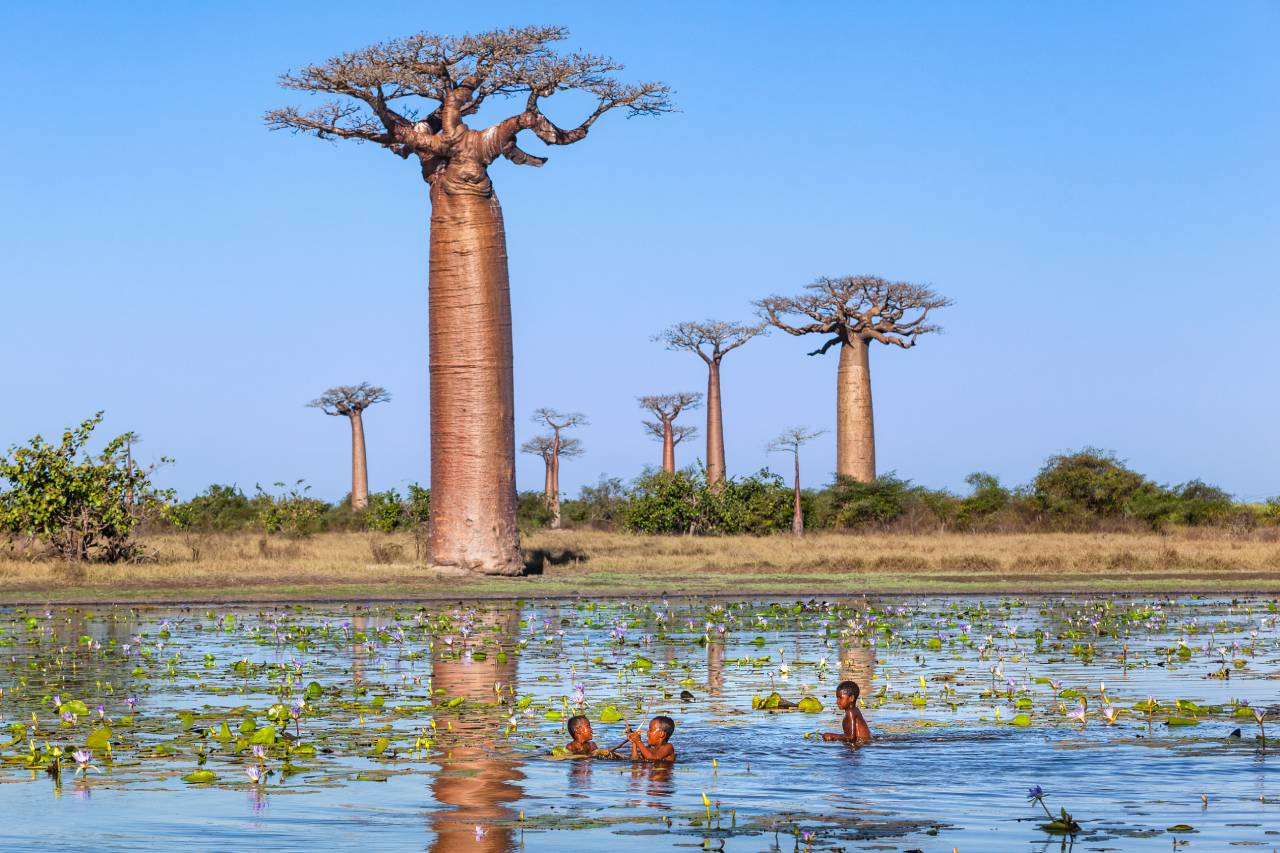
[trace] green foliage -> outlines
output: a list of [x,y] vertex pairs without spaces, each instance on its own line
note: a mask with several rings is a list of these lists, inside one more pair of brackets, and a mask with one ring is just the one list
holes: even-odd
[[1001,484],[998,477],[984,472],[974,472],[966,477],[966,482],[972,489],[971,494],[961,501],[963,515],[967,518],[981,518],[991,516],[1009,506],[1013,497],[1012,492]]
[[562,501],[562,519],[574,526],[584,526],[600,529],[615,529],[621,525],[623,513],[627,503],[627,492],[621,478],[607,478],[602,476],[595,486],[582,486],[577,499]]
[[256,524],[259,514],[258,508],[237,486],[213,484],[201,494],[187,502],[173,506],[166,514],[166,518],[179,529],[214,530],[222,532],[235,532],[251,528]]
[[306,537],[322,529],[322,518],[329,506],[324,502],[307,496],[310,486],[304,485],[305,481],[300,479],[293,487],[286,490],[285,483],[279,481],[273,485],[281,492],[277,494],[269,493],[257,484],[254,502],[259,508],[259,523],[264,531],[270,534],[278,533],[290,536]]
[[792,495],[780,477],[766,470],[742,479],[728,478],[713,486],[706,482],[705,470],[700,468],[673,473],[648,470],[634,482],[622,513],[622,522],[625,529],[633,532],[671,534],[728,534],[739,533],[762,534],[790,528]]
[[1117,517],[1123,515],[1130,500],[1157,492],[1157,487],[1140,474],[1129,469],[1113,453],[1092,448],[1085,448],[1080,451],[1050,457],[1032,482],[1032,492],[1041,509],[1051,515],[1068,520],[1089,517]]
[[1149,523],[1156,529],[1169,524],[1182,524],[1193,526],[1222,522],[1232,515],[1234,505],[1229,494],[1221,489],[1198,480],[1194,480],[1183,485],[1170,488],[1155,488],[1138,493],[1126,502],[1126,512]]
[[23,446],[12,446],[6,456],[0,457],[0,479],[8,482],[10,487],[0,493],[0,530],[12,535],[30,536],[49,546],[61,558],[78,561],[96,559],[113,562],[133,557],[136,550],[130,534],[145,515],[158,511],[171,497],[170,491],[154,489],[149,478],[156,468],[142,468],[128,460],[126,434],[110,440],[96,458],[84,451],[93,431],[102,422],[102,411],[75,427],[66,430],[59,445],[48,444],[39,434]]
[[517,525],[522,530],[528,530],[544,528],[548,526],[552,519],[552,513],[542,492],[524,492],[517,495]]
[[862,482],[849,477],[838,477],[832,486],[830,499],[833,524],[838,527],[855,528],[886,524],[903,515],[913,497],[913,489],[909,481],[898,478],[891,471],[870,482]]
[[430,490],[415,483],[409,483],[408,488],[409,495],[406,505],[405,512],[408,522],[412,525],[422,525],[428,522],[430,514],[430,503],[431,497]]
[[404,506],[398,492],[393,489],[381,492],[371,493],[368,497],[368,503],[364,515],[365,524],[369,529],[382,532],[392,532],[401,526],[405,515]]

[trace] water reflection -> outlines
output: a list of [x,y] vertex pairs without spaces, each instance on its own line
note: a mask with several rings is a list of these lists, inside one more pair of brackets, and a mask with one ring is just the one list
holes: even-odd
[[[453,723],[453,731],[438,730],[437,761],[440,768],[430,789],[435,800],[451,808],[433,811],[429,823],[435,837],[429,848],[434,853],[460,853],[464,851],[507,851],[513,848],[513,831],[495,824],[511,822],[516,816],[508,804],[520,799],[524,790],[516,783],[524,779],[520,761],[499,754],[500,745],[491,722],[480,716],[461,714]],[[517,686],[515,654],[502,663],[491,648],[484,660],[472,660],[465,636],[458,636],[452,646],[440,642],[433,650],[432,687],[449,697],[465,697],[468,703],[492,703],[500,696],[508,700]],[[478,614],[470,623],[469,632],[494,636],[504,649],[511,647],[521,615],[515,609]],[[453,647],[463,646],[460,658]]]

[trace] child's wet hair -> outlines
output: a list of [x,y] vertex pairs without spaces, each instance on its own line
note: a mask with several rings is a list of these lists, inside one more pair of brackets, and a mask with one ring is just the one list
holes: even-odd
[[588,718],[584,715],[573,715],[567,722],[567,731],[570,737],[575,737],[577,729],[583,724],[589,722]]
[[849,695],[855,700],[859,698],[860,694],[860,689],[857,683],[851,680],[847,680],[840,683],[836,689],[836,695]]
[[667,716],[656,716],[652,719],[666,735],[669,740],[675,729],[675,723],[673,719]]

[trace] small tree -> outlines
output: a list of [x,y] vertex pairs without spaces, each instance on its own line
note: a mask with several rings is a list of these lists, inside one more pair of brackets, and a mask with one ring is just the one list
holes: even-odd
[[725,355],[746,343],[764,330],[766,324],[748,325],[708,320],[701,323],[683,322],[669,328],[654,338],[666,345],[667,349],[692,351],[706,363],[708,371],[706,444],[707,448],[706,460],[708,481],[712,486],[723,480],[726,474],[721,397],[721,363]]
[[540,456],[545,463],[544,500],[550,513],[549,526],[554,529],[559,529],[561,525],[561,509],[559,495],[559,462],[561,458],[581,456],[584,450],[580,440],[571,437],[559,438],[553,433],[552,435],[538,436],[524,443],[521,448],[522,452]]
[[6,456],[0,457],[0,479],[9,482],[10,488],[0,492],[0,529],[11,535],[28,536],[46,544],[61,558],[72,561],[98,559],[111,563],[134,557],[137,549],[130,536],[145,514],[159,509],[174,498],[171,490],[156,490],[149,479],[157,466],[142,468],[134,464],[128,446],[130,433],[111,439],[96,458],[85,451],[94,429],[101,424],[103,413],[99,412],[76,427],[66,429],[59,444],[50,445],[38,434],[24,446],[12,446]]
[[794,427],[785,431],[768,444],[766,449],[770,452],[787,452],[792,454],[794,459],[794,468],[792,533],[798,537],[804,534],[804,519],[801,496],[799,452],[802,446],[825,432],[821,430],[810,430],[804,427]]
[[[533,415],[533,422],[546,426],[551,430],[550,443],[544,456],[548,463],[545,491],[548,509],[551,513],[550,528],[559,530],[561,523],[559,472],[560,457],[581,455],[584,450],[580,441],[563,438],[561,434],[564,430],[590,424],[587,417],[580,413],[561,413],[551,408],[539,408]],[[567,443],[573,441],[572,452],[566,452]]]
[[363,411],[374,404],[391,400],[391,396],[385,389],[362,382],[355,386],[340,386],[328,389],[323,395],[307,404],[309,407],[321,409],[326,415],[348,417],[352,433],[352,474],[351,505],[353,510],[360,511],[368,506],[368,481],[365,442],[362,415]]
[[[809,292],[795,297],[770,296],[756,303],[770,324],[793,335],[820,334],[833,336],[811,355],[825,354],[834,345],[840,345],[837,392],[837,475],[871,483],[876,477],[874,425],[869,366],[869,346],[872,341],[909,350],[920,336],[941,331],[940,327],[924,322],[931,311],[953,304],[928,287],[904,282],[893,282],[871,276],[847,276],[839,278],[820,278],[805,289]],[[809,321],[794,325],[782,318],[792,314]]]
[[645,396],[638,398],[639,404],[653,414],[659,420],[643,424],[650,434],[661,438],[663,445],[663,458],[662,469],[670,474],[676,471],[674,448],[679,442],[693,436],[695,432],[694,427],[678,427],[674,423],[682,411],[697,409],[702,399],[702,394],[697,392],[680,392],[670,394]]

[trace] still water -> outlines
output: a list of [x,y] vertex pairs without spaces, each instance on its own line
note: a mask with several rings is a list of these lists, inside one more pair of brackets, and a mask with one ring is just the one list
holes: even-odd
[[[1147,599],[874,598],[831,601],[732,600],[471,602],[387,605],[8,609],[0,613],[0,848],[46,845],[66,849],[239,849],[329,847],[436,851],[875,850],[911,851],[1204,850],[1280,847],[1280,612],[1266,599]],[[620,742],[624,720],[643,727],[657,713],[677,720],[675,766],[557,759],[550,750],[566,742],[565,719],[579,710],[591,717],[600,747]],[[876,742],[860,748],[819,740],[840,725],[832,694],[840,679],[856,679]],[[1081,827],[1073,836],[1047,832],[1045,810],[1026,796],[1038,784],[1053,815],[1065,807]],[[786,700],[817,697],[821,712],[752,710],[773,692]]]

